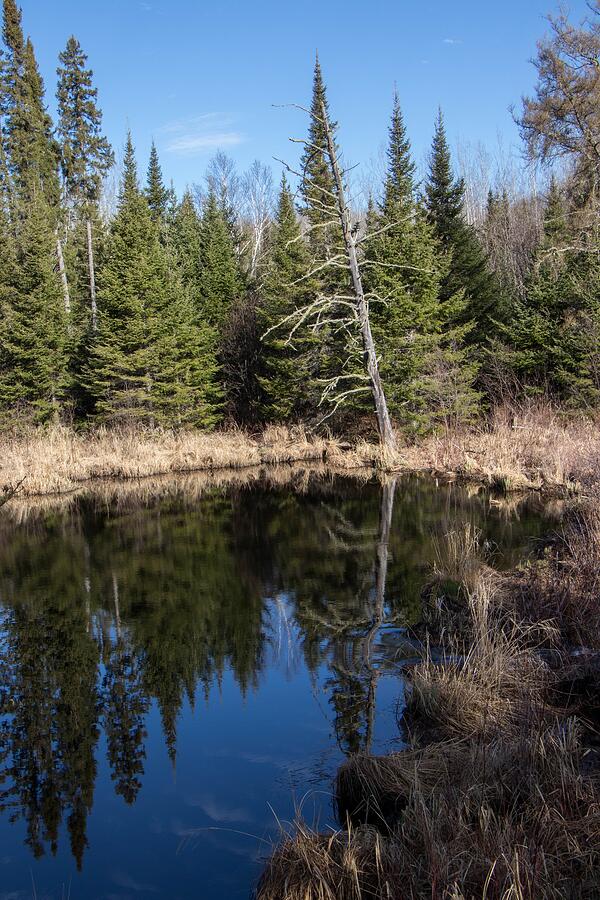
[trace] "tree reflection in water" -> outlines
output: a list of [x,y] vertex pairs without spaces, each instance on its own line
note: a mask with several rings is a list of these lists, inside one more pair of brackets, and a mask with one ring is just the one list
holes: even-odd
[[260,689],[260,676],[268,667],[305,665],[314,680],[322,672],[336,738],[345,754],[371,748],[376,717],[377,684],[382,668],[393,664],[395,642],[388,638],[418,616],[420,591],[434,556],[434,541],[459,522],[475,523],[486,539],[502,548],[498,563],[511,563],[526,539],[539,533],[544,523],[536,511],[522,505],[519,516],[503,516],[484,494],[413,478],[361,484],[345,478],[305,478],[301,490],[256,485],[217,489],[191,501],[182,494],[117,510],[83,499],[63,513],[52,512],[16,526],[6,517],[2,518],[0,556],[0,809],[12,821],[24,820],[27,842],[35,858],[56,850],[60,825],[66,825],[74,858],[80,868],[87,843],[87,820],[92,808],[100,733],[116,793],[132,805],[143,786],[147,717],[153,703],[159,709],[165,744],[173,766],[176,762],[178,725],[186,698],[193,708],[199,690],[207,700],[229,670],[243,695]]

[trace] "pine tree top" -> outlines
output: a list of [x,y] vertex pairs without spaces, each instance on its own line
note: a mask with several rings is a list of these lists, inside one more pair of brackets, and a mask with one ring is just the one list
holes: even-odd
[[3,5],[3,40],[13,60],[13,64],[18,67],[23,61],[25,45],[22,28],[22,16],[21,11],[14,0],[4,0]]
[[411,208],[414,202],[414,186],[415,165],[411,157],[411,148],[401,109],[398,93],[395,92],[390,126],[387,153],[388,164],[384,190],[383,211],[389,214],[394,210]]
[[120,204],[132,196],[139,195],[139,186],[137,172],[137,165],[135,155],[135,151],[132,140],[131,132],[128,132],[126,140],[124,156],[123,169],[119,199]]
[[59,56],[60,65],[57,69],[58,80],[57,95],[59,118],[57,130],[61,145],[61,165],[68,197],[76,202],[98,202],[102,179],[114,163],[114,155],[108,140],[101,133],[102,114],[97,105],[97,90],[92,83],[93,71],[86,67],[87,57],[76,38],[71,35],[64,50]]
[[149,162],[147,172],[145,195],[154,220],[158,221],[166,219],[169,200],[169,192],[164,183],[162,171],[155,142],[153,141],[151,147]]
[[452,170],[450,151],[446,135],[442,111],[440,109],[436,120],[431,152],[429,160],[429,169],[427,182],[425,188],[425,203],[430,220],[435,224],[439,234],[442,238],[447,237],[449,231],[457,222],[462,221],[462,217],[464,201],[464,182],[462,178],[454,178]]
[[[331,196],[334,186],[329,158],[326,132],[324,122],[324,114],[329,118],[329,107],[319,59],[317,54],[314,68],[312,97],[310,111],[310,120],[307,141],[300,163],[300,168],[303,175],[301,189],[308,218],[314,224],[332,218],[322,206],[331,203]],[[337,126],[335,122],[329,120],[331,131],[335,133]]]

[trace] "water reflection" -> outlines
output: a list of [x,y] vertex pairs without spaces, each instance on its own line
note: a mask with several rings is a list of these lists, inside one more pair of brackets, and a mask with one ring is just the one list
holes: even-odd
[[[495,552],[496,565],[512,565],[527,543],[546,527],[532,500],[507,514],[484,493],[411,477],[361,485],[348,479],[321,476],[302,480],[300,490],[260,484],[214,489],[200,497],[177,492],[156,502],[135,503],[119,508],[82,497],[66,511],[52,511],[17,525],[7,517],[0,521],[0,810],[11,822],[24,824],[25,841],[34,857],[58,850],[59,834],[65,829],[77,867],[83,866],[98,765],[107,765],[114,792],[131,806],[143,792],[150,710],[157,708],[171,767],[177,767],[179,726],[198,701],[211,704],[227,672],[232,674],[240,694],[261,696],[261,677],[278,666],[290,682],[302,668],[313,683],[324,672],[322,684],[335,740],[345,754],[372,747],[380,674],[396,664],[402,628],[419,615],[419,596],[441,534],[466,522],[476,525]],[[286,725],[273,709],[269,739]],[[307,706],[316,702],[308,689],[300,701]],[[230,739],[243,746],[243,734]]]

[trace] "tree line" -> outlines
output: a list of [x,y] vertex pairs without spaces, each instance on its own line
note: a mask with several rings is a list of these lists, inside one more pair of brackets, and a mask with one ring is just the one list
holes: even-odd
[[[253,427],[282,422],[330,423],[335,427],[353,427],[372,420],[372,400],[350,269],[343,249],[348,236],[332,202],[341,193],[334,166],[342,157],[318,58],[315,65],[308,132],[298,170],[287,166],[273,204],[269,169],[258,163],[240,180],[222,153],[212,163],[205,189],[177,194],[165,181],[154,144],[144,180],[140,178],[131,134],[127,136],[116,207],[107,215],[103,189],[116,157],[102,129],[102,114],[87,57],[74,36],[59,56],[56,123],[47,112],[43,82],[15,0],[3,0],[3,50],[0,59],[0,419],[4,424],[57,422],[210,428],[224,422]],[[541,395],[573,407],[597,406],[600,383],[600,240],[598,232],[600,2],[593,0],[587,20],[575,27],[563,15],[550,19],[551,34],[538,44],[536,95],[524,99],[519,123],[530,160],[542,162],[551,172],[545,193],[516,198],[490,191],[483,215],[475,223],[466,213],[466,180],[456,175],[441,110],[437,115],[426,176],[419,180],[398,95],[393,98],[384,177],[362,208],[351,209],[348,220],[381,380],[395,425],[410,434],[469,422],[499,401]],[[517,247],[508,237],[512,221],[523,207],[534,211],[532,230]]]

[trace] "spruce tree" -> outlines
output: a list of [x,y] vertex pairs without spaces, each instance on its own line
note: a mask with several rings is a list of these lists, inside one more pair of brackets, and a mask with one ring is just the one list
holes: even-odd
[[505,343],[494,346],[492,352],[513,370],[520,384],[531,394],[543,393],[575,405],[595,404],[600,396],[600,377],[598,373],[598,346],[600,338],[600,267],[594,245],[571,251],[569,246],[573,238],[568,222],[567,201],[558,183],[552,179],[545,208],[543,238],[535,260],[524,298],[515,301],[511,318],[501,329],[501,339]]
[[214,333],[196,311],[181,281],[175,260],[161,243],[159,231],[138,184],[133,144],[128,136],[118,211],[112,226],[106,261],[101,274],[99,327],[92,347],[89,375],[90,387],[96,399],[96,410],[101,420],[212,427],[217,417],[216,407]]
[[21,23],[21,13],[14,0],[3,0],[3,37],[6,51],[3,69],[1,90],[2,100],[0,105],[4,122],[3,133],[5,155],[15,194],[21,205],[29,203],[41,191],[51,213],[55,213],[59,203],[58,164],[58,147],[54,139],[52,122],[44,104],[44,86],[37,64],[32,43],[24,38]]
[[[413,429],[429,428],[439,418],[441,409],[451,409],[456,417],[472,418],[477,399],[472,387],[474,368],[468,365],[463,347],[468,325],[457,325],[457,317],[464,313],[464,294],[459,290],[448,296],[443,296],[442,287],[448,275],[451,257],[438,240],[421,203],[417,200],[414,181],[414,164],[398,97],[394,96],[387,155],[388,162],[383,196],[378,209],[371,207],[368,215],[364,265],[366,286],[369,294],[373,334],[381,358],[380,369],[391,411],[403,426]],[[452,390],[459,392],[451,402]]]
[[[324,112],[329,121],[336,154],[337,146],[335,139],[338,124],[330,118],[327,94],[318,55],[315,62],[308,134],[300,163],[301,179],[298,187],[301,199],[300,212],[308,227],[307,238],[310,254],[307,271],[314,270],[316,275],[312,280],[314,294],[332,298],[349,293],[350,275],[338,258],[344,244],[335,195],[335,186],[324,121]],[[362,370],[362,362],[356,366],[355,349],[350,347],[347,331],[335,323],[347,319],[347,308],[341,304],[331,307],[328,324],[320,326],[318,343],[316,344],[312,369],[311,396],[316,397],[318,387],[322,390],[325,384],[338,377],[351,378],[351,369]]]
[[102,133],[102,114],[97,104],[98,91],[93,85],[93,71],[86,67],[87,57],[76,38],[72,36],[68,39],[65,50],[58,56],[61,64],[57,69],[58,80],[57,95],[59,117],[57,130],[60,142],[61,164],[67,202],[82,206],[90,203],[96,205],[99,200],[103,178],[114,164],[114,155],[108,140]]
[[503,293],[498,280],[489,267],[485,252],[473,227],[467,223],[464,217],[464,181],[460,178],[455,178],[452,172],[451,159],[441,109],[436,121],[427,182],[425,188],[425,201],[428,217],[442,246],[450,255],[449,269],[441,285],[441,298],[448,299],[457,292],[463,290],[465,300],[463,322],[472,321],[474,325],[469,334],[469,342],[484,342],[493,333],[495,321],[506,317]]
[[102,114],[97,102],[98,92],[93,83],[93,71],[87,67],[87,57],[76,38],[71,36],[59,58],[57,96],[59,118],[57,131],[59,140],[64,197],[67,214],[60,240],[64,242],[64,257],[66,261],[66,274],[72,308],[70,316],[70,361],[72,388],[77,405],[85,408],[89,401],[82,384],[82,366],[87,358],[89,333],[95,326],[97,318],[96,269],[101,261],[105,232],[99,209],[103,180],[114,163],[114,155],[109,142],[102,132]]
[[259,310],[259,322],[263,346],[259,379],[262,394],[261,415],[265,421],[274,422],[306,418],[311,414],[318,400],[314,395],[314,372],[315,340],[301,328],[287,341],[292,325],[283,321],[295,311],[309,303],[315,292],[315,283],[305,277],[309,269],[309,251],[303,240],[291,193],[285,177],[283,175],[279,197],[275,224]]
[[241,295],[243,284],[238,262],[230,232],[222,212],[219,207],[215,195],[211,191],[206,201],[202,217],[200,235],[200,271],[199,312],[206,321],[222,333],[233,305]]
[[[299,186],[302,199],[301,211],[309,226],[308,241],[314,259],[321,263],[333,256],[335,246],[341,243],[341,229],[336,220],[332,225],[331,220],[336,218],[331,209],[335,187],[327,147],[327,142],[323,120],[323,108],[329,114],[329,106],[318,55],[317,55],[314,69],[312,99],[310,109],[310,122],[306,145],[300,163],[301,181]],[[325,288],[337,286],[340,282],[339,269],[325,269],[320,280]],[[330,119],[330,125],[335,135],[337,124]]]
[[176,254],[184,284],[187,288],[194,302],[196,308],[199,312],[202,306],[201,277],[202,224],[197,212],[191,192],[187,189],[180,202],[176,207],[172,217],[171,231],[173,248]]
[[39,195],[32,198],[21,221],[14,242],[5,217],[1,223],[0,294],[2,306],[0,318],[0,408],[5,419],[18,409],[31,421],[40,422],[56,419],[60,411],[66,383],[66,322],[60,287],[55,269],[54,240],[50,211],[44,198]]
[[388,144],[386,152],[387,160],[387,166],[382,207],[382,214],[388,221],[392,221],[394,216],[398,221],[398,225],[408,225],[408,220],[413,216],[415,199],[415,174],[416,168],[412,159],[410,141],[406,130],[398,93],[394,93],[391,121],[388,133]]
[[160,223],[162,228],[166,222],[168,211],[168,206],[170,197],[168,189],[165,187],[157,150],[153,140],[151,147],[146,183],[145,194],[152,216],[155,222]]

